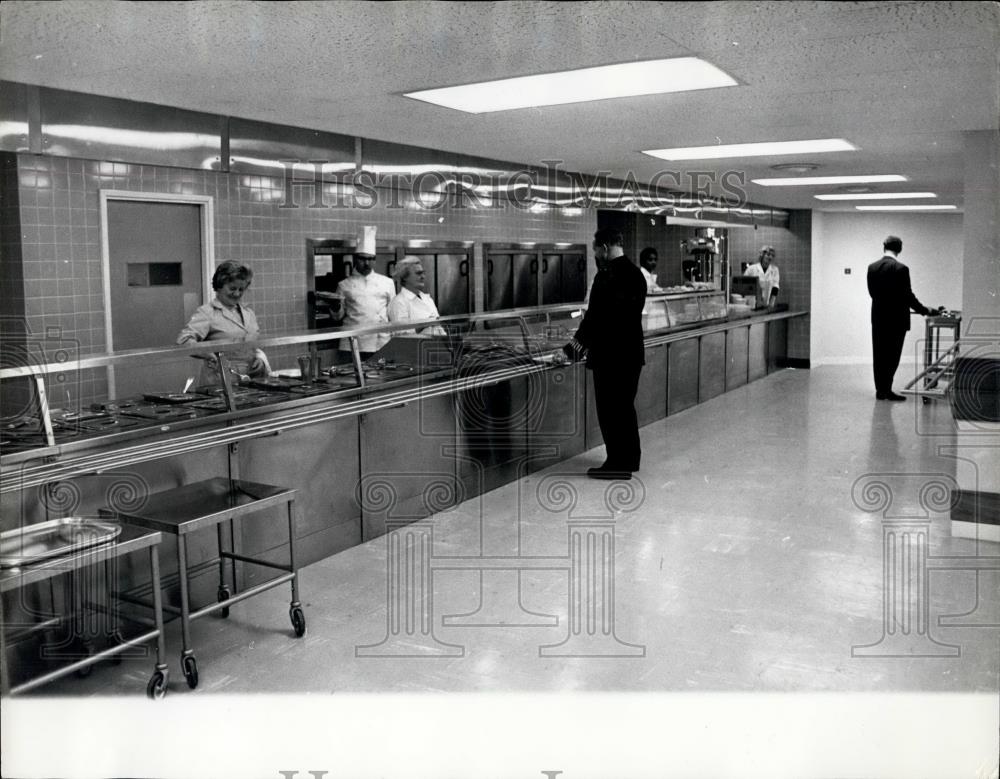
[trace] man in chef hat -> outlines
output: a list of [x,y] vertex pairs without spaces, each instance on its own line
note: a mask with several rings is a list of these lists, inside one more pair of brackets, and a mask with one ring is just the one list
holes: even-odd
[[[343,302],[331,311],[335,320],[342,320],[344,327],[357,327],[388,323],[388,307],[396,292],[394,282],[388,277],[374,271],[376,256],[376,226],[364,226],[359,233],[356,249],[353,254],[353,273],[338,283],[337,292]],[[367,359],[384,346],[390,339],[390,334],[380,333],[358,336],[358,344],[362,360]],[[350,353],[350,340],[342,339],[339,347],[342,352]]]

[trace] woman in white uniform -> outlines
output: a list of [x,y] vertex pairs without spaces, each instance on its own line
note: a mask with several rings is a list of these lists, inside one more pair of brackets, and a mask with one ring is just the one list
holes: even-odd
[[780,278],[778,267],[772,263],[776,254],[773,246],[762,246],[759,255],[759,261],[747,268],[744,275],[756,277],[757,281],[757,305],[773,309],[776,303],[779,289]]
[[[400,286],[400,291],[391,301],[388,308],[388,317],[390,322],[436,319],[440,316],[433,299],[426,292],[426,284],[425,271],[419,258],[414,256],[406,256],[398,263],[394,275]],[[441,326],[430,326],[412,330],[396,331],[396,335],[418,333],[424,335],[447,335]]]

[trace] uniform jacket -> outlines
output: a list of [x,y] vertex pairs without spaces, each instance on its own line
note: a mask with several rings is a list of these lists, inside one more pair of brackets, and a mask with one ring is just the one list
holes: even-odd
[[574,337],[588,351],[586,367],[594,369],[636,367],[644,364],[644,345],[642,323],[642,313],[646,297],[647,283],[642,271],[623,255],[610,261],[606,269],[596,273],[590,292],[588,308]]
[[[259,327],[257,319],[253,311],[242,304],[230,309],[216,298],[198,308],[178,336],[177,343],[182,344],[205,341],[221,340],[252,341],[259,337]],[[270,367],[264,352],[258,348],[248,349],[231,351],[231,357],[245,365],[249,364],[255,357],[263,362],[266,373],[270,373]],[[202,365],[199,378],[199,386],[218,384],[218,371],[207,363]]]
[[871,320],[873,326],[896,329],[905,331],[910,329],[910,310],[926,316],[931,312],[915,296],[912,292],[908,267],[889,254],[869,265],[867,275],[868,290],[872,299]]

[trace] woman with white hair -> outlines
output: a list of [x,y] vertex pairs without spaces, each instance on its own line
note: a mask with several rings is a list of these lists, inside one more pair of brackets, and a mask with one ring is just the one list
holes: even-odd
[[[405,256],[397,265],[393,275],[401,288],[388,306],[388,320],[393,323],[414,320],[438,319],[439,312],[432,298],[426,292],[426,276],[420,258],[415,256]],[[423,335],[447,335],[441,326],[429,326],[412,330],[396,331],[396,335],[419,332]]]
[[743,275],[757,277],[757,306],[765,306],[769,309],[773,309],[777,301],[780,284],[780,277],[778,268],[774,263],[775,251],[773,246],[765,245],[760,249],[758,262],[748,267]]

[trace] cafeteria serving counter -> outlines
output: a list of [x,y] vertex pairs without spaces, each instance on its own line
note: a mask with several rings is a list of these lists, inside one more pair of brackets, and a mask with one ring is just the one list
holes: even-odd
[[[338,340],[380,330],[414,329],[414,324],[294,333],[258,340],[281,375],[268,382],[242,382],[224,370],[218,387],[193,387],[181,397],[157,397],[159,387],[139,398],[100,400],[82,409],[51,408],[43,401],[58,378],[74,372],[125,366],[140,367],[184,353],[213,356],[224,365],[229,351],[246,345],[221,342],[93,356],[2,369],[0,381],[29,383],[36,397],[20,419],[7,420],[0,445],[0,497],[4,529],[73,514],[95,514],[124,490],[135,504],[148,495],[219,475],[285,486],[298,492],[300,566],[382,534],[388,521],[423,517],[601,444],[591,390],[583,365],[564,361],[560,348],[576,329],[581,306],[569,304],[440,318],[445,336],[398,335],[370,361],[334,366],[332,356]],[[783,364],[788,320],[805,313],[783,311],[729,320],[717,295],[665,296],[666,319],[646,319],[646,361],[636,402],[641,424],[647,424],[760,377]],[[234,546],[243,555],[279,555],[287,542],[278,531],[281,519],[264,510],[243,522]],[[191,543],[192,599],[212,599],[215,586],[208,581],[199,589],[196,575],[217,562],[215,540]],[[309,356],[313,377],[297,376],[298,357]],[[125,571],[128,587],[143,584],[144,572]],[[698,321],[677,321],[672,311],[689,320],[697,301]],[[250,586],[256,573],[239,571]]]

